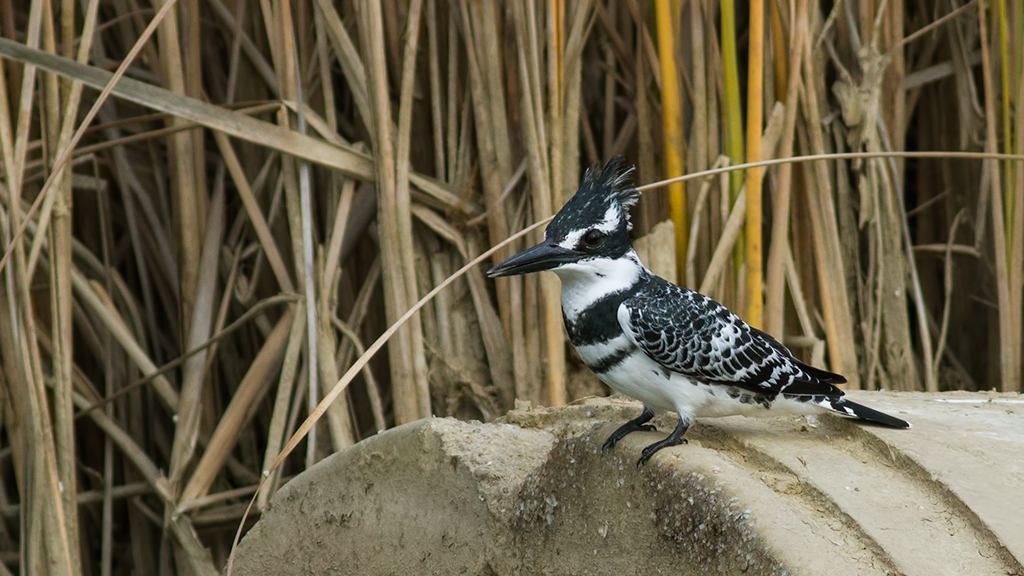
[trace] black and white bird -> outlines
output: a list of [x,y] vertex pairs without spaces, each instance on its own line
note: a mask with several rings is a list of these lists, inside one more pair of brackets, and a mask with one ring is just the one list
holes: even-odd
[[561,302],[566,330],[580,357],[601,380],[617,392],[643,402],[642,414],[617,429],[602,446],[607,451],[630,432],[655,429],[648,423],[658,411],[676,411],[680,420],[670,436],[645,448],[636,466],[642,465],[662,448],[687,443],[683,436],[695,418],[707,416],[831,413],[898,428],[909,428],[909,423],[843,398],[844,392],[834,385],[846,382],[845,377],[801,363],[771,335],[752,327],[722,305],[708,297],[676,285],[651,273],[641,262],[630,244],[629,209],[641,195],[631,182],[632,168],[616,157],[601,169],[588,169],[578,190],[547,226],[543,242],[508,259],[487,271],[490,278],[551,270],[562,280]]

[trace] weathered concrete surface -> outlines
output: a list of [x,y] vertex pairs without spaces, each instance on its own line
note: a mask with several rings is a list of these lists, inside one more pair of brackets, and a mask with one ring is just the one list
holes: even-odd
[[270,574],[708,574],[1024,574],[1024,397],[992,394],[895,394],[854,392],[851,397],[912,421],[910,431],[861,426],[839,418],[713,419],[699,421],[688,434],[690,444],[661,451],[642,470],[633,467],[642,447],[662,437],[675,423],[667,415],[656,420],[660,431],[629,435],[609,454],[600,453],[600,445],[615,427],[638,413],[638,403],[593,398],[561,409],[517,409],[495,424],[465,423],[449,419],[431,419],[390,430],[323,461],[282,488],[237,550],[234,574],[244,576]]

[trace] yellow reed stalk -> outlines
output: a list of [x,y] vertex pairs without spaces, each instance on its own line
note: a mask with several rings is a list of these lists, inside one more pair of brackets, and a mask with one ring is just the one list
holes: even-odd
[[[746,265],[745,299],[746,309],[746,321],[754,327],[762,327],[763,306],[762,289],[763,280],[762,261],[762,192],[761,167],[755,167],[747,170],[746,239],[745,253]],[[763,93],[763,59],[764,5],[762,0],[752,0],[750,4],[747,110],[746,138],[747,144],[747,158],[750,163],[761,160],[761,136]]]
[[[672,17],[674,13],[669,0],[658,0],[655,5],[655,10],[662,81],[662,119],[664,138],[666,177],[673,178],[682,175],[685,166],[684,151],[684,140],[682,122],[682,107],[678,73],[675,58],[675,43]],[[675,227],[675,238],[677,281],[683,281],[680,271],[685,270],[685,260],[687,252],[688,230],[685,190],[683,182],[669,184],[670,215]]]

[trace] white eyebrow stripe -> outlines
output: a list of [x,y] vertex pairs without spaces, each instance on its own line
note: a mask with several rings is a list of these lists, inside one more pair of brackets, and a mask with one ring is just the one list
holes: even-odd
[[558,245],[566,249],[575,249],[579,243],[582,236],[589,229],[584,229],[580,230],[575,230],[567,234],[566,236]]

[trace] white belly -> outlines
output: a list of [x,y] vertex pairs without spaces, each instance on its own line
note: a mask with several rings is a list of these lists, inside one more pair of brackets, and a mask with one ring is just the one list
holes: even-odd
[[712,386],[699,383],[679,374],[669,373],[667,378],[664,369],[637,348],[621,363],[598,377],[617,392],[636,399],[656,410],[678,412],[691,417],[700,416],[708,406],[714,404],[718,395]]
[[[816,414],[825,411],[822,407],[812,403],[803,403],[785,399],[781,395],[767,407],[748,394],[741,392],[741,398],[731,394],[728,386],[705,384],[676,373],[669,373],[667,377],[664,369],[637,348],[624,360],[606,373],[597,376],[616,392],[638,400],[655,410],[674,412],[690,418],[728,416],[732,415],[761,416],[796,414]],[[581,349],[581,357],[587,361]]]

